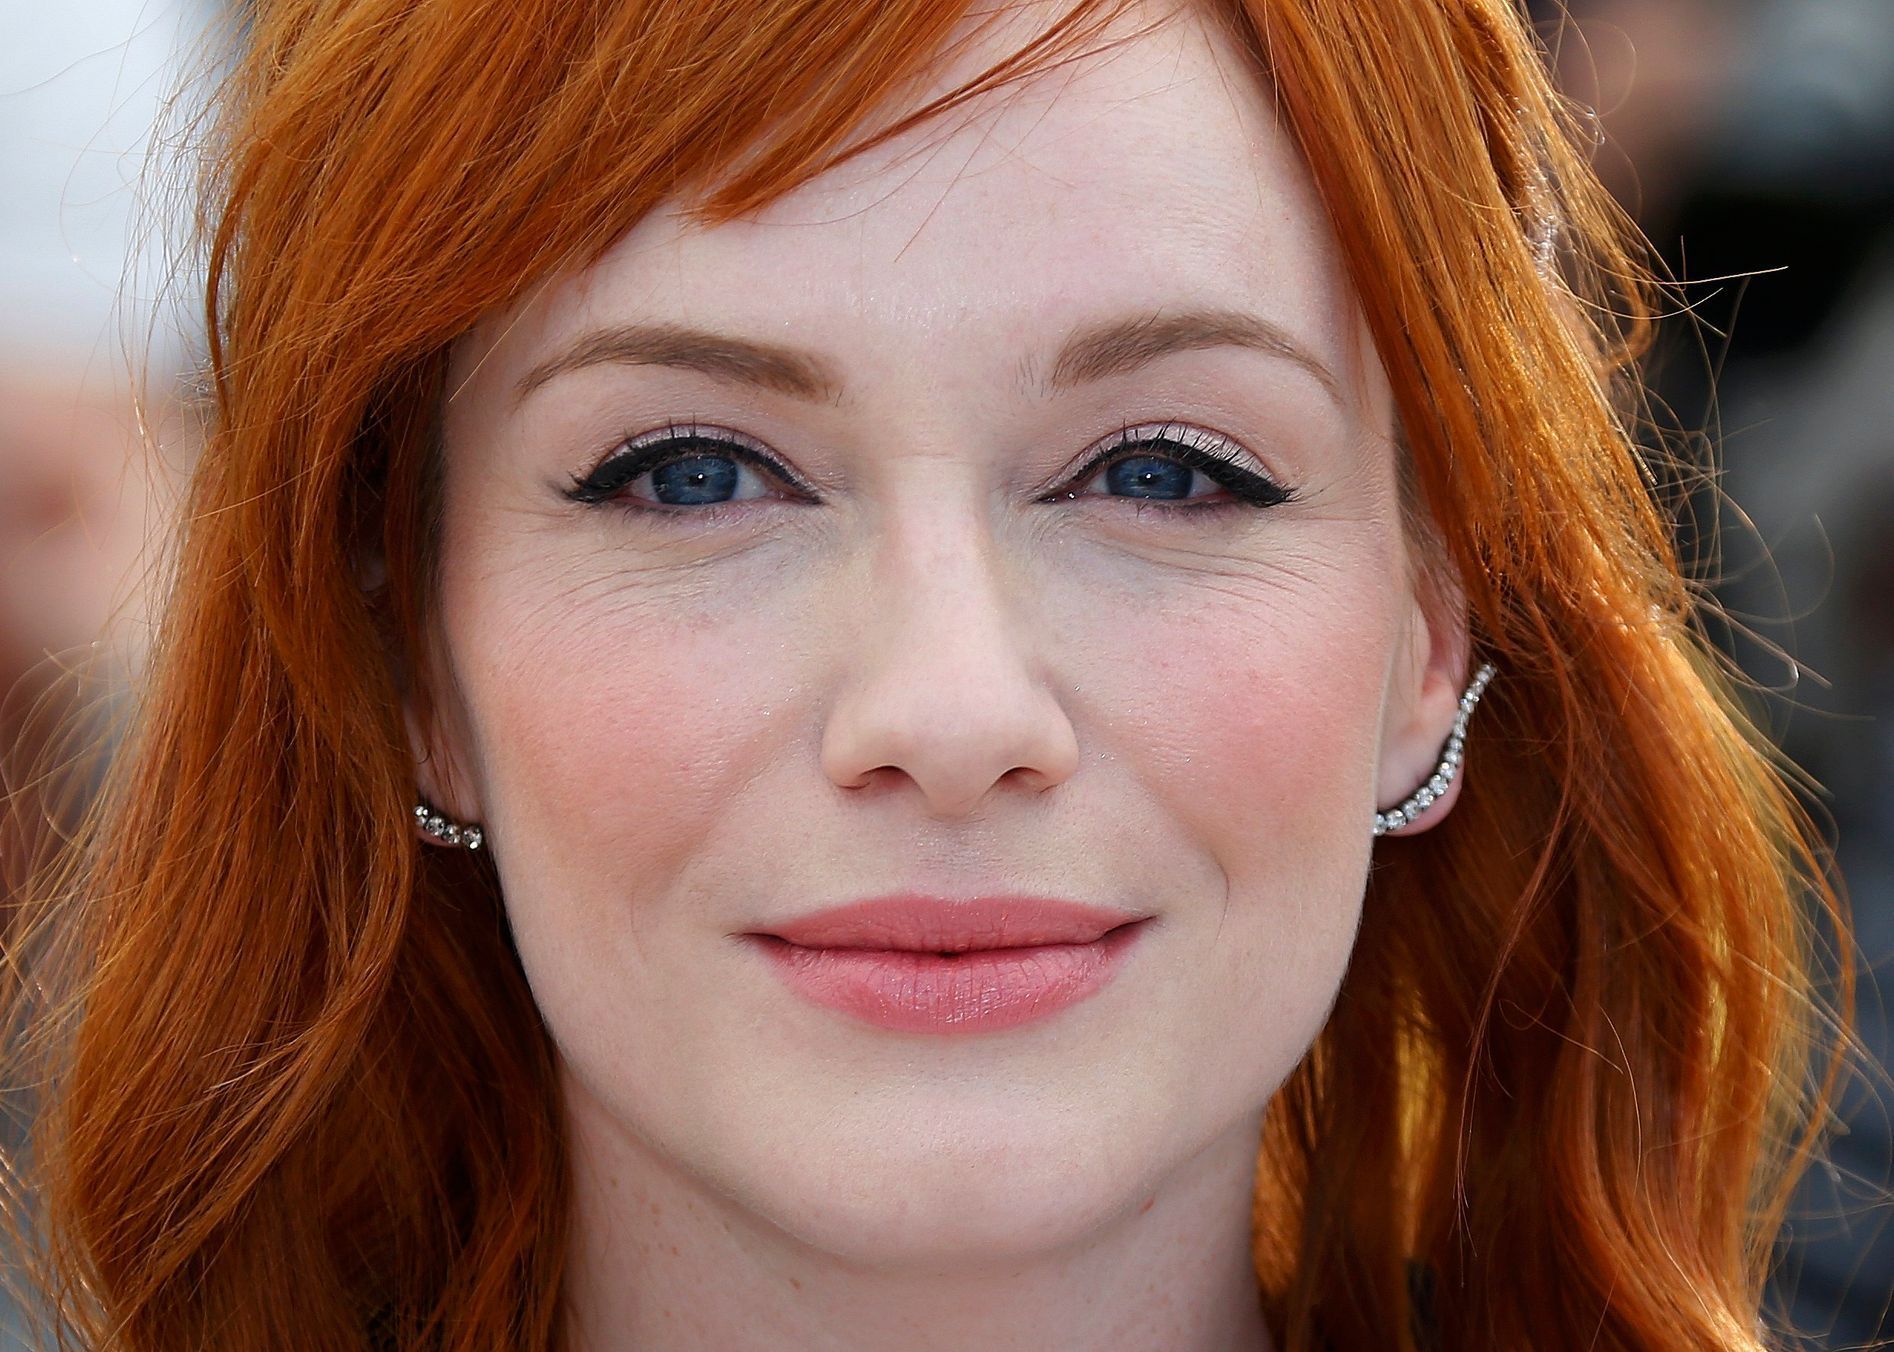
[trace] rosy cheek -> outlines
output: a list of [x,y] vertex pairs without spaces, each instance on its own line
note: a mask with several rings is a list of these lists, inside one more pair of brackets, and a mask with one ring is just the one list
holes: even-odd
[[[1362,809],[1372,781],[1384,637],[1374,615],[1351,615],[1331,597],[1279,595],[1268,605],[1223,605],[1185,614],[1120,640],[1126,659],[1110,663],[1102,735],[1116,745],[1121,759],[1184,828],[1201,841],[1234,887],[1266,885],[1271,891],[1303,892],[1296,882],[1328,891],[1323,862],[1350,858],[1355,837],[1366,839],[1370,824]],[[1145,711],[1136,719],[1113,716],[1111,709]]]
[[713,842],[733,837],[732,808],[753,760],[759,710],[770,698],[769,683],[752,654],[772,649],[728,628],[646,621],[596,608],[549,606],[515,624],[499,650],[517,655],[490,668],[468,702],[481,711],[476,729],[490,822],[499,851],[513,850],[511,874],[532,881],[535,894],[564,903],[589,898],[602,908],[634,903],[639,893],[661,888]]

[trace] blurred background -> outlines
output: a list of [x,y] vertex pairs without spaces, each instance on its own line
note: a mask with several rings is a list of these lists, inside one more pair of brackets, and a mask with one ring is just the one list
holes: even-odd
[[[188,276],[189,162],[181,149],[203,85],[186,80],[217,0],[0,0],[0,758],[10,790],[25,791],[20,768],[46,749],[46,739],[103,713],[115,683],[136,664],[145,640],[147,546],[160,530],[192,450],[187,381],[202,326],[185,312],[190,286],[170,284],[180,266]],[[0,888],[14,884],[21,866],[18,842],[0,841]]]
[[[1712,628],[1751,680],[1768,693],[1757,701],[1766,728],[1821,788],[1866,965],[1859,974],[1859,1031],[1872,1065],[1894,1066],[1887,999],[1894,994],[1894,0],[1572,0],[1564,6],[1533,0],[1532,9],[1565,92],[1596,114],[1597,166],[1681,283],[1690,321],[1673,321],[1647,366],[1658,435],[1708,434],[1719,450],[1721,490],[1698,493],[1683,543],[1701,558],[1730,619]],[[1850,1094],[1826,1164],[1811,1173],[1781,1247],[1776,1296],[1815,1346],[1840,1349],[1894,1344],[1894,1213],[1885,1202],[1894,1173],[1894,1094],[1863,1081]]]
[[[202,89],[189,80],[217,0],[0,0],[0,788],[22,807],[22,817],[0,814],[0,926],[13,919],[7,900],[30,865],[30,846],[42,847],[71,822],[109,748],[109,718],[148,641],[149,576],[156,543],[195,448],[188,377],[201,347],[201,326],[188,317],[190,261],[184,240],[191,166],[181,150]],[[0,1085],[0,1143],[15,1145],[32,1104],[31,1086]],[[8,1264],[0,1296],[0,1348],[27,1348]],[[53,780],[31,777],[29,770],[88,743],[100,749]],[[9,831],[20,819],[49,822],[42,832]]]
[[[1860,1034],[1870,1055],[1888,1064],[1894,1048],[1878,973],[1894,972],[1894,0],[1529,0],[1562,87],[1590,114],[1598,166],[1682,285],[1689,316],[1673,322],[1649,365],[1656,438],[1711,437],[1723,467],[1715,488],[1698,494],[1684,535],[1731,617],[1717,635],[1760,689],[1759,713],[1787,752],[1821,786],[1862,947]],[[146,645],[151,552],[194,453],[192,377],[202,347],[188,237],[192,127],[209,77],[205,35],[231,16],[212,0],[0,0],[0,762],[10,794],[44,793],[21,773],[61,730],[94,728]],[[1894,1179],[1893,1096],[1858,1084],[1825,1164],[1812,1173],[1781,1246],[1777,1298],[1813,1346],[1838,1349],[1894,1343],[1894,1218],[1884,1200]],[[0,904],[22,865],[20,842],[0,840]],[[44,812],[57,818],[69,805],[48,793]],[[0,1309],[0,1342],[18,1338]]]

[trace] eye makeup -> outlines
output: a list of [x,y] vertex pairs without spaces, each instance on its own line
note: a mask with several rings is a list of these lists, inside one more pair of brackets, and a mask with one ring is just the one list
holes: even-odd
[[[1076,468],[1061,477],[1062,487],[1036,499],[1043,504],[1096,497],[1158,507],[1161,512],[1192,516],[1240,508],[1267,509],[1296,499],[1297,493],[1252,465],[1254,460],[1233,439],[1191,424],[1170,421],[1128,425],[1089,448]],[[627,438],[588,473],[572,475],[563,495],[584,506],[612,505],[654,516],[689,516],[714,519],[743,502],[771,496],[768,492],[737,496],[745,468],[771,479],[801,501],[819,503],[822,496],[761,443],[729,428],[682,422]],[[1187,495],[1199,475],[1228,495],[1201,502],[1190,496],[1164,495],[1164,490],[1181,486]],[[649,474],[655,491],[683,494],[684,502],[658,502],[626,491]],[[1160,491],[1087,494],[1085,488],[1103,475],[1113,488]]]
[[727,459],[761,470],[816,502],[822,499],[759,442],[731,429],[692,423],[671,423],[662,428],[625,439],[588,474],[571,476],[571,486],[563,491],[574,501],[588,505],[619,502],[628,507],[670,513],[676,505],[643,502],[625,495],[624,490],[643,476],[674,461]]
[[[1170,462],[1201,474],[1229,494],[1229,498],[1200,503],[1189,499],[1125,496],[1141,506],[1157,503],[1166,511],[1199,513],[1239,507],[1264,508],[1278,506],[1294,499],[1297,492],[1244,462],[1253,460],[1233,439],[1191,424],[1171,421],[1127,426],[1090,449],[1082,458],[1082,466],[1066,477],[1067,486],[1040,501],[1072,500],[1082,496],[1080,489],[1100,474],[1136,462]],[[1136,483],[1138,478],[1121,476],[1117,487]],[[1144,478],[1162,477],[1147,470]]]

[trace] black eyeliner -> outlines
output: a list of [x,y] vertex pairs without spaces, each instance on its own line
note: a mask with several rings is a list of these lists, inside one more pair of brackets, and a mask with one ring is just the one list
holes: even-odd
[[654,467],[689,454],[695,450],[744,461],[764,471],[791,489],[813,496],[812,491],[791,476],[780,463],[740,441],[706,431],[694,423],[672,424],[661,433],[646,433],[627,437],[588,473],[568,475],[570,486],[561,490],[565,497],[585,505],[599,505],[611,501],[630,483]]
[[[1297,499],[1297,491],[1238,464],[1233,457],[1206,450],[1168,432],[1174,424],[1164,424],[1144,435],[1132,436],[1145,425],[1128,424],[1065,482],[1069,486],[1049,496],[1048,502],[1078,497],[1075,489],[1115,462],[1145,453],[1177,462],[1203,472],[1245,507],[1264,508],[1282,505]],[[1217,502],[1195,505],[1187,500],[1123,499],[1174,511],[1210,511],[1237,504]]]

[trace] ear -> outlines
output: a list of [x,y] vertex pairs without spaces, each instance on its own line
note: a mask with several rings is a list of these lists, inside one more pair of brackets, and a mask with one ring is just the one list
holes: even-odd
[[425,710],[411,692],[402,697],[403,719],[413,760],[417,797],[459,824],[478,824],[484,820],[478,797],[462,767],[466,763],[460,748],[466,745],[461,722],[452,703],[436,701]]
[[483,821],[470,778],[459,769],[468,763],[461,750],[469,745],[460,696],[439,632],[429,627],[422,641],[427,651],[415,656],[394,616],[388,592],[388,557],[383,540],[383,503],[378,500],[373,510],[362,513],[349,558],[381,645],[381,655],[402,703],[402,724],[415,780],[415,798],[462,825]]
[[468,763],[463,749],[469,746],[457,685],[436,634],[430,634],[429,674],[415,673],[403,654],[404,647],[387,615],[385,600],[386,564],[378,546],[361,549],[356,562],[358,581],[369,598],[382,644],[383,656],[395,678],[418,799],[460,824],[476,824],[483,820],[479,801],[471,780],[462,768]]
[[[1459,702],[1471,677],[1471,647],[1466,599],[1458,585],[1426,578],[1415,590],[1393,674],[1377,778],[1376,809],[1382,812],[1403,802],[1434,774],[1459,710]],[[1444,821],[1456,801],[1465,775],[1455,775],[1441,795],[1419,817],[1387,834],[1413,836]]]

